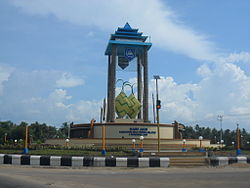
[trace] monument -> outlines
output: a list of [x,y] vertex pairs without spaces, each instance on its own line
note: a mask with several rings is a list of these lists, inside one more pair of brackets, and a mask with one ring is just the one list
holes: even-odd
[[[107,101],[103,111],[107,112],[102,116],[105,121],[97,122],[91,121],[91,123],[81,124],[76,124],[71,127],[71,138],[103,138],[103,126],[105,126],[105,137],[108,139],[125,139],[138,138],[143,135],[146,138],[157,140],[158,136],[157,126],[160,126],[160,139],[181,139],[181,131],[184,126],[176,122],[172,124],[161,124],[151,123],[149,119],[149,97],[148,82],[149,78],[148,71],[148,53],[153,43],[147,42],[147,36],[144,36],[142,32],[138,32],[138,29],[133,29],[127,22],[124,27],[119,27],[111,36],[106,47],[105,54],[108,58],[107,91]],[[117,78],[117,68],[121,71],[125,71],[133,66],[137,75],[136,83],[130,83],[124,79]],[[124,87],[131,86],[131,93],[129,96],[125,94]],[[121,91],[117,93],[117,82],[122,81]],[[135,95],[133,85],[136,85],[137,91]]]

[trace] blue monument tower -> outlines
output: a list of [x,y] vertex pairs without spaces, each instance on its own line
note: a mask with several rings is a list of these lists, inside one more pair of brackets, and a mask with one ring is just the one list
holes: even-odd
[[108,72],[107,107],[107,113],[106,122],[115,122],[115,103],[116,75],[116,70],[118,65],[122,70],[127,68],[132,61],[136,59],[137,61],[137,100],[142,104],[142,108],[138,111],[137,119],[141,119],[145,122],[149,122],[148,113],[148,60],[148,51],[153,44],[146,41],[148,37],[143,35],[143,33],[137,31],[139,30],[131,27],[127,22],[124,27],[117,29],[113,35],[112,33],[105,52],[108,57]]

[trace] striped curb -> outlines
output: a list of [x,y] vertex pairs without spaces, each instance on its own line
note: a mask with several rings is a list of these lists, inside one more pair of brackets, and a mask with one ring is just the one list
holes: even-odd
[[235,163],[244,164],[250,163],[250,157],[243,156],[240,156],[236,157],[216,157],[210,158],[210,165],[213,166],[223,166],[233,164]]
[[55,167],[59,166],[78,167],[132,167],[137,168],[137,167],[141,168],[146,167],[163,167],[165,168],[169,167],[169,158],[165,157],[140,157],[142,158],[134,157],[93,157],[61,156],[49,156],[27,155],[12,155],[0,154],[0,164],[24,165],[39,166],[48,166]]

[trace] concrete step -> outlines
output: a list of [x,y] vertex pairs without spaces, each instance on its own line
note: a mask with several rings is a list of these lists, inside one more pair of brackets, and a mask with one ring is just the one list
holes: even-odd
[[158,152],[150,151],[146,151],[142,154],[145,156],[154,156],[175,157],[206,157],[206,152],[184,152],[178,151],[180,152],[172,151],[163,151],[159,153]]
[[170,166],[177,166],[179,167],[184,166],[182,167],[191,166],[189,167],[196,166],[208,166],[208,162],[206,158],[204,157],[174,157],[176,158],[171,157],[170,160]]
[[170,167],[197,167],[208,166],[208,164],[206,163],[170,163]]

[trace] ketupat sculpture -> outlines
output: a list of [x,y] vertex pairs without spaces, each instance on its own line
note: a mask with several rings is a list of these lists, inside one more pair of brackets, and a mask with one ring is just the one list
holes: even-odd
[[[141,106],[141,104],[135,96],[133,90],[133,85],[132,85],[128,82],[123,82],[122,90],[121,91],[117,97],[115,99],[115,109],[118,116],[118,118],[124,118],[127,114],[130,119],[135,119],[140,110]],[[128,98],[124,91],[124,86],[126,86],[127,85],[131,87],[131,93],[129,97]],[[116,81],[123,81],[120,79]]]

